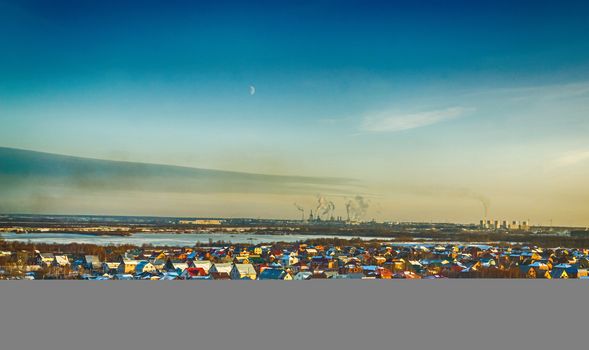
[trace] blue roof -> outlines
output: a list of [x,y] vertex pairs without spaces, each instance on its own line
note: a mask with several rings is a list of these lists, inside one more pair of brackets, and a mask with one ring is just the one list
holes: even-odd
[[376,266],[372,265],[368,265],[366,266],[362,266],[363,270],[371,271],[375,271],[379,268]]
[[139,271],[143,269],[145,265],[146,265],[150,262],[146,261],[140,261],[136,266],[136,271]]
[[566,269],[571,267],[571,265],[570,264],[562,263],[560,264],[558,264],[553,267],[555,268],[559,268]]
[[270,268],[266,268],[268,269],[265,269],[260,273],[259,278],[261,280],[273,280],[282,279],[286,273],[286,271],[282,269]]

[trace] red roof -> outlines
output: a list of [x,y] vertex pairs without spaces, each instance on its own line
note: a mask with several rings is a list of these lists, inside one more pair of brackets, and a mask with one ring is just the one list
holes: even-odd
[[205,276],[207,275],[204,269],[200,267],[190,267],[186,269],[187,272],[190,277],[201,276]]

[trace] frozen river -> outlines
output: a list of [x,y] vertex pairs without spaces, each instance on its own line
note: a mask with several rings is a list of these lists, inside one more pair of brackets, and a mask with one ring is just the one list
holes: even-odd
[[[28,233],[24,234],[8,233],[1,233],[0,237],[7,241],[15,241],[39,243],[54,243],[58,244],[79,243],[84,243],[100,245],[108,245],[112,244],[116,245],[127,244],[137,245],[150,244],[156,246],[175,246],[180,247],[187,246],[191,246],[198,242],[205,244],[211,241],[222,241],[234,243],[248,243],[255,244],[275,242],[279,241],[284,242],[294,242],[317,238],[340,238],[349,239],[354,237],[348,236],[326,235],[300,235],[294,234],[276,235],[260,234],[238,233],[234,234],[226,233],[179,234],[175,233],[139,233],[128,236],[99,236],[79,234],[61,233]],[[391,240],[387,238],[364,236],[358,237],[365,240],[375,239]]]

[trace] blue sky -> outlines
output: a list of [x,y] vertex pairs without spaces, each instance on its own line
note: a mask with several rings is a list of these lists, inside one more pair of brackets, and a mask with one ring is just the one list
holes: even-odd
[[[271,174],[351,177],[365,182],[375,210],[370,214],[380,219],[477,221],[481,208],[463,193],[477,193],[489,198],[492,215],[546,223],[549,219],[587,226],[589,189],[584,180],[589,173],[589,42],[589,6],[586,2],[520,1],[495,1],[484,4],[473,1],[360,1],[176,2],[38,1],[0,2],[0,120],[1,146],[107,159],[139,161]],[[290,198],[272,199],[267,212],[275,216],[294,216]],[[262,215],[246,209],[231,211],[231,215]],[[293,198],[300,202],[314,202],[314,198]],[[250,85],[257,87],[254,96],[249,93]],[[251,198],[242,197],[243,209]],[[160,213],[154,208],[146,214]]]

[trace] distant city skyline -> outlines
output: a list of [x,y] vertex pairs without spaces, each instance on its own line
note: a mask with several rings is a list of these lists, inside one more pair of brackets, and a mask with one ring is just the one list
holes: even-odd
[[[195,216],[301,217],[293,203],[313,208],[319,194],[335,202],[339,212],[348,197],[362,195],[370,203],[364,219],[479,223],[487,205],[489,219],[530,220],[531,224],[589,226],[589,40],[588,2],[535,2],[409,1],[218,2],[208,3],[144,1],[141,5],[112,2],[26,1],[0,3],[0,45],[0,146],[97,159],[162,164],[254,174],[354,180],[352,188],[318,188],[293,191],[288,185],[268,191],[256,186],[215,191],[179,191],[108,188],[102,191],[71,186],[66,190],[44,181],[12,189],[7,181],[0,182],[3,212],[25,212],[138,215]],[[36,196],[51,198],[41,208],[33,208],[29,201]],[[13,176],[9,170],[0,168],[0,178]]]

